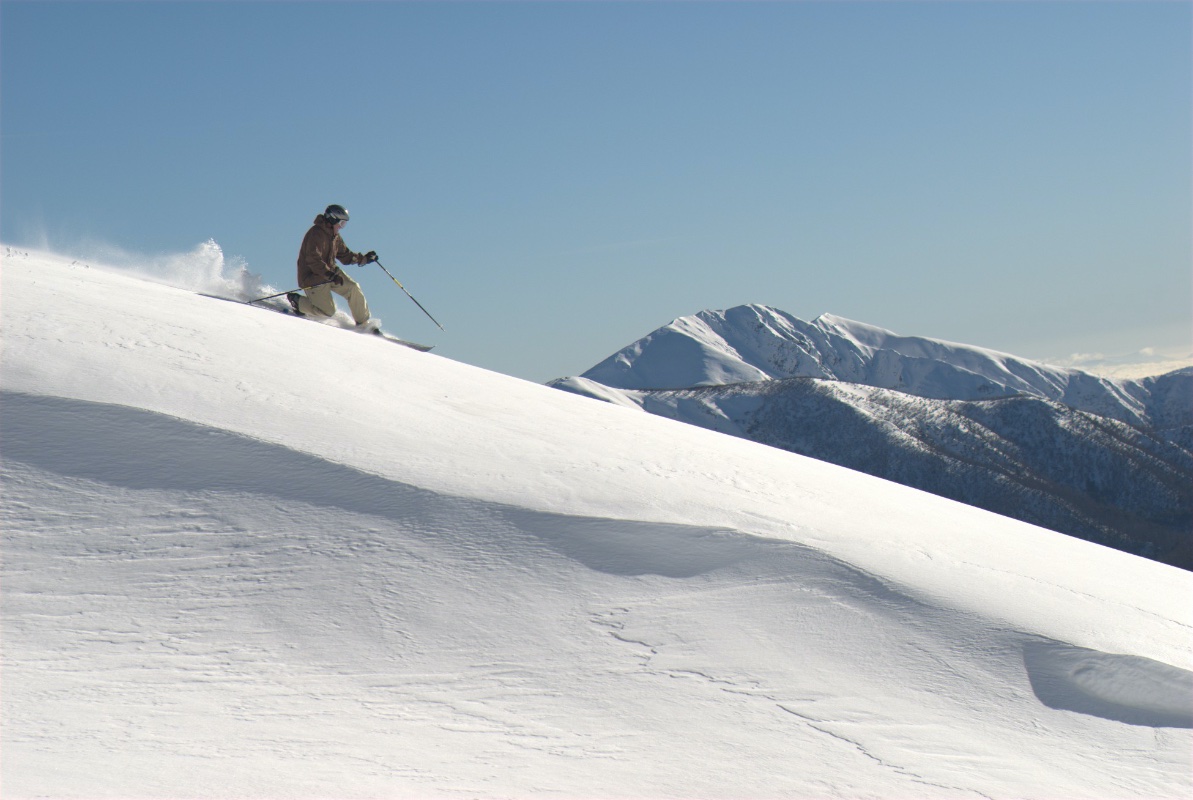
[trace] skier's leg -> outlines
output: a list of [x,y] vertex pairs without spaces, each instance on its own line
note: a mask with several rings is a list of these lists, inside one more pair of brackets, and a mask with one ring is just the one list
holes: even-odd
[[329,317],[335,315],[335,303],[331,293],[331,284],[304,289],[305,295],[299,299],[298,308],[299,312],[307,316],[320,317]]
[[361,325],[370,319],[370,311],[364,295],[359,285],[352,279],[344,274],[342,285],[332,285],[332,290],[346,299],[355,323]]

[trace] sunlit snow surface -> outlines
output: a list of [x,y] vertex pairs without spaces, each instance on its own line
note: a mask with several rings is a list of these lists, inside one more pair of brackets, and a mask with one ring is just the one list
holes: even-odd
[[4,797],[404,797],[729,798],[1186,797],[1193,789],[1193,583],[1189,574],[770,448],[552,390],[334,328],[209,298],[45,254],[8,251],[3,263],[0,453],[3,460],[3,684],[1,774]]

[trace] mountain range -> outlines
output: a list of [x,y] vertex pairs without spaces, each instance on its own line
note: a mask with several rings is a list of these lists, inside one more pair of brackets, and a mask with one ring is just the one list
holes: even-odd
[[747,305],[680,318],[625,347],[579,376],[551,382],[554,387],[734,435],[847,467],[1111,547],[1189,569],[1193,566],[1193,368],[1141,380],[1109,379],[977,347],[896,333],[828,314],[808,322],[767,306]]

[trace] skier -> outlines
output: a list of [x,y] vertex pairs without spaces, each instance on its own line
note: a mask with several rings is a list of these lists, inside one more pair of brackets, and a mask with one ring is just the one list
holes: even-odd
[[364,265],[378,261],[375,250],[364,254],[349,251],[339,234],[350,217],[342,205],[332,204],[316,218],[302,241],[297,261],[298,285],[304,290],[305,295],[293,292],[287,294],[287,299],[297,315],[319,318],[334,316],[336,309],[332,291],[347,299],[355,323],[359,327],[366,327],[370,321],[370,313],[366,299],[359,285],[342,271],[336,263]]

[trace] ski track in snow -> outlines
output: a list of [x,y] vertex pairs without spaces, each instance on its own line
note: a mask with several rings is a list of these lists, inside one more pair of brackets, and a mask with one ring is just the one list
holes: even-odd
[[[334,454],[268,441],[176,415],[105,401],[83,380],[71,398],[32,390],[66,382],[54,359],[37,359],[53,326],[33,325],[6,303],[0,425],[3,486],[3,745],[0,763],[6,797],[830,797],[1185,797],[1193,787],[1193,673],[1142,655],[1188,648],[1188,617],[1166,617],[1136,588],[1103,589],[1058,571],[1053,585],[1007,571],[990,553],[974,551],[964,563],[918,529],[943,525],[947,505],[901,489],[901,504],[921,514],[899,562],[883,566],[877,541],[851,542],[839,529],[875,530],[839,502],[895,489],[836,470],[798,496],[791,521],[811,531],[803,542],[777,536],[764,473],[744,469],[721,482],[716,459],[739,458],[743,444],[626,412],[636,432],[674,431],[688,474],[666,459],[611,462],[632,473],[624,485],[668,486],[693,505],[705,500],[698,488],[720,481],[721,499],[742,504],[741,525],[695,524],[674,510],[638,520],[525,505],[410,483]],[[116,316],[93,323],[127,366],[129,349],[152,351],[173,369],[128,376],[170,408],[169,381],[187,381],[215,401],[272,396],[252,367],[218,366],[195,357],[206,334],[198,322],[188,348],[159,335],[128,337]],[[473,482],[519,479],[550,492],[591,474],[547,475],[535,459],[451,431],[477,458],[456,465]],[[443,397],[452,419],[491,418],[503,429],[547,408],[518,409],[475,372],[479,396]],[[947,580],[950,571],[1053,603],[1037,612],[1053,631],[1069,627],[1080,645],[1047,636],[1023,608],[982,607],[989,595]],[[1049,537],[1043,546],[1173,587],[1175,571]],[[605,424],[608,409],[546,390],[542,401],[575,409],[574,426]],[[413,391],[403,425],[426,428],[424,447],[441,446],[443,420],[419,408]],[[959,519],[1008,537],[1026,531],[965,510]],[[1134,648],[1129,654],[1096,650],[1087,625]],[[410,370],[402,379],[418,388],[414,357],[385,353]],[[625,500],[572,503],[614,511]],[[158,302],[193,303],[194,297],[161,295]],[[853,547],[879,552],[851,562]],[[909,584],[917,570],[935,578]]]

